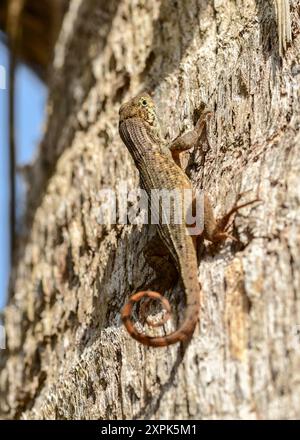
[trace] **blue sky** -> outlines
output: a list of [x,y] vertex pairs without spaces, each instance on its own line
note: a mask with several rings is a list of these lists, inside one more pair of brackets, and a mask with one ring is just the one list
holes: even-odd
[[[16,135],[17,165],[24,165],[30,163],[34,157],[38,144],[42,134],[42,129],[44,118],[44,110],[47,97],[47,88],[29,68],[22,64],[17,67],[16,80]],[[8,280],[10,267],[9,242],[9,195],[8,191],[9,175],[8,148],[8,56],[8,52],[6,48],[0,40],[0,66],[4,66],[6,73],[6,90],[0,89],[0,149],[1,153],[0,168],[0,264],[0,310],[6,304]],[[18,184],[17,205],[17,213],[20,214],[23,196],[22,191],[22,185]]]

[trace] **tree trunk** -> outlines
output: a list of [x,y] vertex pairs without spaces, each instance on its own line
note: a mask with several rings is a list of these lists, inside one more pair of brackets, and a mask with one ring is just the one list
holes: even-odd
[[[19,246],[19,258],[13,274],[13,299],[4,311],[8,348],[1,351],[0,398],[2,418],[125,419],[300,418],[300,197],[299,186],[300,164],[299,106],[300,54],[300,8],[296,0],[291,2],[293,40],[283,58],[279,57],[275,4],[264,0],[116,1],[71,0],[56,47],[45,135],[31,177],[27,219],[28,235]],[[195,187],[203,187],[210,195],[218,216],[231,208],[240,193],[247,191],[243,200],[252,200],[258,192],[262,203],[249,206],[236,214],[233,228],[239,242],[228,241],[217,249],[207,244],[200,251],[199,279],[203,290],[200,320],[190,344],[184,348],[179,345],[158,349],[146,348],[130,338],[122,326],[120,312],[129,295],[152,278],[154,274],[142,257],[142,250],[149,237],[148,227],[118,224],[104,225],[98,220],[103,188],[118,189],[125,180],[130,190],[139,186],[138,173],[118,134],[118,112],[120,104],[143,89],[152,90],[165,134],[170,139],[192,127],[204,106],[214,111],[204,140],[205,154],[199,148],[185,155],[187,170]],[[184,307],[179,284],[170,295],[170,302],[180,317]]]

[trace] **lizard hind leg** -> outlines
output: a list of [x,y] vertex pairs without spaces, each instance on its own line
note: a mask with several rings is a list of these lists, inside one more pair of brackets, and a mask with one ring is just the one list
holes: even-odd
[[[236,241],[237,239],[228,233],[228,229],[230,228],[231,224],[230,220],[233,214],[237,212],[241,209],[252,204],[257,202],[261,202],[260,198],[256,198],[248,202],[238,204],[238,201],[235,204],[230,210],[219,219],[215,219],[213,211],[209,197],[206,194],[204,197],[204,238],[214,243],[217,243],[225,240],[229,238]],[[238,200],[245,194],[246,193],[239,194]]]

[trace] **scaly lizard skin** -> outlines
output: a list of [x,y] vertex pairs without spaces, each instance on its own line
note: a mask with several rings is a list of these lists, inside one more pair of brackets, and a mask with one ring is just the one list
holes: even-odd
[[[200,118],[194,130],[176,139],[168,146],[166,141],[162,138],[153,100],[148,94],[142,93],[120,107],[119,132],[122,139],[130,153],[140,174],[141,185],[146,191],[150,199],[152,190],[173,190],[182,191],[186,189],[192,190],[192,185],[187,176],[180,167],[179,154],[197,144],[203,128],[207,114]],[[163,245],[163,250],[157,248],[157,256],[152,252],[148,252],[149,262],[157,270],[163,271],[162,261],[166,262],[165,256],[169,254],[181,279],[186,298],[186,307],[184,319],[179,328],[171,334],[159,337],[151,337],[137,331],[131,320],[131,315],[134,304],[144,298],[160,300],[162,304],[168,313],[164,320],[155,325],[148,322],[150,326],[159,326],[165,322],[170,312],[170,306],[168,300],[159,293],[151,291],[143,291],[132,295],[129,301],[124,307],[122,313],[122,320],[127,330],[132,337],[143,344],[156,347],[165,346],[190,339],[194,331],[199,315],[201,292],[198,277],[198,267],[195,247],[197,238],[188,234],[184,215],[182,211],[182,224],[175,224],[172,220],[167,224],[163,224],[160,217],[157,227],[159,237]],[[221,220],[216,222],[208,197],[204,195],[204,229],[201,236],[213,242],[219,242],[231,236],[225,231],[231,215],[239,209],[253,202],[249,202],[232,208]]]

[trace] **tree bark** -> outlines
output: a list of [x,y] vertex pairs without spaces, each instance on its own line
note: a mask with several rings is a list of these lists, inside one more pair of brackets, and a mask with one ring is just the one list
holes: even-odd
[[[219,418],[288,419],[300,417],[300,181],[299,89],[300,73],[300,8],[297,1],[291,2],[293,40],[283,59],[279,56],[275,4],[265,0],[115,1],[71,0],[56,47],[48,108],[48,120],[38,158],[32,171],[27,216],[28,236],[19,246],[19,259],[13,275],[14,298],[6,308],[4,315],[8,349],[1,351],[0,404],[2,416],[8,418],[107,419],[212,419]],[[129,337],[120,321],[120,310],[130,294],[153,277],[153,273],[142,257],[142,250],[149,237],[149,228],[118,224],[100,225],[101,189],[116,189],[126,180],[129,190],[138,186],[138,174],[117,130],[119,105],[143,89],[153,91],[166,137],[170,139],[192,127],[204,106],[214,111],[208,127],[204,154],[198,149],[186,154],[187,171],[195,186],[203,188],[209,193],[219,215],[231,208],[240,193],[250,190],[243,198],[248,201],[259,193],[262,203],[247,207],[236,215],[233,228],[240,242],[228,241],[217,249],[206,244],[200,251],[199,279],[203,290],[200,320],[191,342],[185,348],[179,345],[160,349],[146,348]],[[169,298],[179,316],[184,308],[179,285]]]

